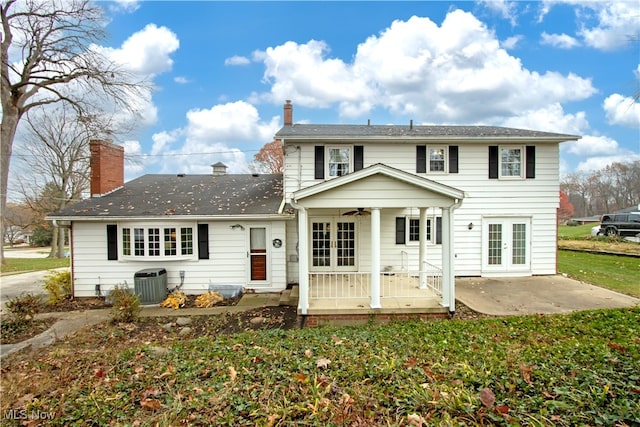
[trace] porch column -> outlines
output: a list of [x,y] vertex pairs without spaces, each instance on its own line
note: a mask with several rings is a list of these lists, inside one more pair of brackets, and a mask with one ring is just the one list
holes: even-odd
[[419,258],[418,262],[419,280],[419,289],[427,289],[427,272],[425,271],[426,265],[425,265],[427,258],[427,208],[420,208],[419,213],[419,222],[420,226],[419,233]]
[[455,288],[454,265],[455,260],[454,251],[454,237],[452,211],[450,208],[442,208],[442,305],[448,307],[450,311],[455,311]]
[[371,208],[371,276],[370,280],[371,288],[371,295],[370,308],[381,308],[380,295],[380,273],[381,269],[380,264],[380,244],[381,240],[380,235],[380,208]]
[[309,285],[308,262],[308,256],[309,252],[308,247],[308,218],[306,208],[298,208],[298,240],[299,282],[299,302],[298,307],[301,314],[306,315],[309,305]]

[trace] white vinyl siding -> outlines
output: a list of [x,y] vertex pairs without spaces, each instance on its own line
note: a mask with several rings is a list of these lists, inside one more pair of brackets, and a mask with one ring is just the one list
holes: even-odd
[[[74,296],[83,297],[95,296],[95,286],[99,284],[103,294],[117,284],[127,284],[130,288],[134,288],[134,274],[141,269],[161,267],[167,270],[168,287],[171,289],[180,284],[179,272],[184,269],[185,275],[183,289],[186,293],[195,294],[207,293],[210,284],[234,284],[249,288],[247,282],[248,272],[246,231],[231,228],[237,221],[219,221],[209,222],[209,247],[210,259],[198,260],[196,256],[183,257],[179,255],[171,258],[155,257],[137,258],[133,256],[115,261],[107,261],[107,245],[106,224],[98,222],[82,222],[74,221],[72,228],[72,252],[74,267]],[[270,280],[267,285],[255,287],[256,291],[280,291],[286,287],[286,249],[287,243],[285,229],[286,223],[294,221],[273,221],[266,223],[270,228],[270,237],[280,239],[283,243],[282,248],[274,248],[271,240],[267,242],[270,253]],[[154,227],[151,223],[143,227],[123,227],[132,229]],[[247,231],[249,222],[243,224]],[[180,230],[181,225],[176,224],[176,230]],[[193,229],[194,234],[198,227],[194,224]],[[161,226],[155,227],[164,229],[166,222]],[[118,249],[121,254],[121,239]],[[191,253],[196,252],[191,245]]]
[[[462,276],[477,276],[482,274],[482,216],[529,216],[531,220],[531,232],[530,273],[535,274],[556,274],[556,210],[559,204],[559,144],[535,144],[535,179],[507,179],[489,180],[488,175],[488,145],[501,146],[499,142],[456,142],[458,150],[459,173],[427,175],[429,179],[465,191],[465,198],[461,207],[454,211],[455,252],[455,274]],[[334,202],[351,209],[379,205],[382,209],[382,239],[394,242],[394,217],[411,215],[409,210],[385,208],[385,201],[375,195],[381,190],[376,188],[375,180],[370,180],[370,185],[350,186],[348,191],[328,195],[315,208],[328,207]],[[414,173],[416,166],[416,142],[406,143],[359,142],[364,148],[366,167],[379,163]],[[284,182],[287,201],[293,192],[318,183],[313,175],[314,146],[322,142],[295,145],[301,148],[287,150]],[[416,196],[409,188],[395,187],[389,182],[381,182],[391,190],[387,193],[395,199],[403,199],[407,207],[411,207],[411,198]],[[360,226],[360,263],[368,263],[365,253],[369,246],[361,239],[368,239],[367,226]],[[400,254],[382,247],[382,263],[400,264]],[[429,246],[428,258],[435,257],[439,259],[440,245]],[[417,246],[414,253],[408,255],[417,261]],[[431,202],[434,208],[440,205],[436,199]],[[368,221],[367,217],[361,217],[359,221]]]

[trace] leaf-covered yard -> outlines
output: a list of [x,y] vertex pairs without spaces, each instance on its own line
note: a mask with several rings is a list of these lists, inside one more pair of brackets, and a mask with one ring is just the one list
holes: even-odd
[[640,422],[640,308],[576,313],[571,315],[498,318],[470,321],[396,322],[386,325],[318,329],[253,331],[229,335],[216,333],[191,340],[172,339],[136,340],[134,327],[106,326],[84,333],[36,354],[2,361],[2,411],[26,409],[26,414],[55,414],[50,423],[60,425],[155,425],[454,425],[458,424],[547,425],[633,425]]

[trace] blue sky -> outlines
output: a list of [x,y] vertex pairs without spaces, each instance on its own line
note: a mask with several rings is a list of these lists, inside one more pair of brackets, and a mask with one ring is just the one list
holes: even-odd
[[640,160],[640,106],[632,97],[640,91],[640,3],[633,1],[560,1],[532,2],[520,1],[338,2],[300,2],[130,1],[102,3],[109,17],[109,38],[101,48],[126,68],[151,79],[156,88],[142,104],[143,117],[137,130],[120,141],[134,162],[127,163],[126,180],[147,173],[209,173],[211,164],[222,160],[232,173],[249,172],[254,154],[282,126],[282,105],[287,98],[293,101],[295,122],[322,123],[408,124],[411,119],[417,124],[489,124],[582,135],[581,141],[563,144],[561,151],[561,173],[597,170],[614,161]]

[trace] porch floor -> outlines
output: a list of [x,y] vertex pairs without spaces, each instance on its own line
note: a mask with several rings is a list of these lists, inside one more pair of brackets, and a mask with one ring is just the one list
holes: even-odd
[[370,308],[370,274],[347,275],[333,274],[328,275],[318,274],[312,274],[310,278],[308,315],[332,315],[347,314],[351,315],[374,314],[400,314],[447,313],[449,308],[441,306],[441,296],[432,289],[420,289],[417,277],[400,274],[380,274],[381,308]]

